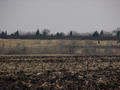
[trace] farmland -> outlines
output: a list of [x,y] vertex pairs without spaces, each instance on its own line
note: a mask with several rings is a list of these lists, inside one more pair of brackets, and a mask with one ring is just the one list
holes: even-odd
[[21,40],[23,39],[0,39],[0,54],[7,54],[5,55],[14,54],[29,54],[27,55],[32,54],[71,54],[88,55],[120,55],[120,43],[117,42],[119,41],[111,40],[106,40],[102,41],[94,40],[37,40],[39,39],[35,40],[29,39],[30,40],[25,39]]
[[106,41],[88,40],[41,40],[9,39],[0,39],[0,90],[54,90],[120,90],[120,44],[118,41],[110,40]]
[[17,90],[15,89],[22,90],[119,90],[120,88],[120,56],[118,55],[96,55],[92,56],[72,54],[44,54],[36,55],[38,54],[34,55],[0,55],[0,90]]

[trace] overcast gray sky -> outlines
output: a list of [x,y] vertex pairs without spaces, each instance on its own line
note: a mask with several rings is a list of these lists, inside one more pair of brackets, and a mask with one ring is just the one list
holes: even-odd
[[118,27],[120,27],[120,0],[0,0],[0,29],[2,30],[6,30],[9,32],[13,32],[17,30],[30,31],[34,31],[38,28],[41,30],[45,28],[50,29],[52,33],[53,32],[61,31],[63,32],[67,32],[71,30],[72,30],[80,32],[90,32],[92,31],[104,29],[104,30],[109,31],[114,29]]

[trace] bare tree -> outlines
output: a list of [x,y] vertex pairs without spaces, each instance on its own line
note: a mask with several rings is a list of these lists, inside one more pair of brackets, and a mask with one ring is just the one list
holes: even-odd
[[45,36],[49,35],[50,31],[49,29],[44,29],[42,32],[43,36]]

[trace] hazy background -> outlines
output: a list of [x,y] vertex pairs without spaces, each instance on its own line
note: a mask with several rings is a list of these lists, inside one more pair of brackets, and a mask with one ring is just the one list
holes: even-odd
[[104,29],[104,30],[109,31],[113,30],[120,26],[120,0],[0,0],[0,29],[3,30],[7,30],[9,33],[17,30],[30,31],[34,31],[38,28],[41,30],[45,28],[50,29],[52,33],[53,32],[61,32],[59,31],[67,32],[71,30],[77,31],[80,32],[90,32],[92,31]]

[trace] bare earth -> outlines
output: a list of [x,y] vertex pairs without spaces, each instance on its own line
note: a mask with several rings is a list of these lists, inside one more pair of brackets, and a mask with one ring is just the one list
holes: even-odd
[[1,55],[0,58],[0,90],[120,90],[120,56],[88,56],[70,55],[63,55],[58,54],[56,55]]

